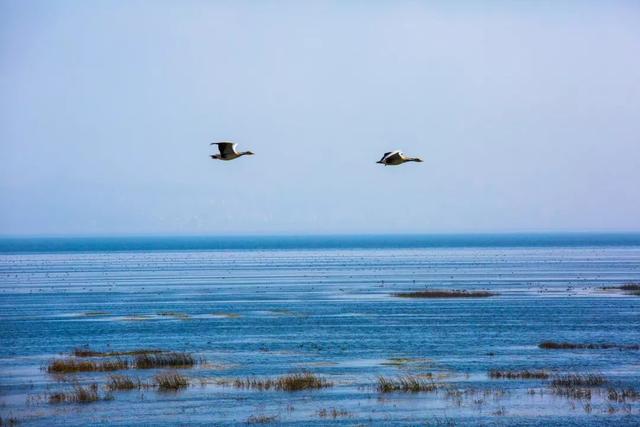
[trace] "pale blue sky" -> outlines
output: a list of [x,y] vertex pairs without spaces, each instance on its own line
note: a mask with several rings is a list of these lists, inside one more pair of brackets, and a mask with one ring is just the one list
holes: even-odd
[[[493,1],[489,2],[349,1],[314,2],[254,1],[0,1],[0,234],[299,233],[640,230],[640,4],[636,1]],[[210,161],[210,141],[233,139],[257,154],[231,162]],[[383,152],[397,148],[426,161],[393,168],[374,164]]]

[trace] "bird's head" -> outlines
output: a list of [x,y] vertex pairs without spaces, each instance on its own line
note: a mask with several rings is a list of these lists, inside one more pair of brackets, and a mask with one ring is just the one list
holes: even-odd
[[251,151],[247,151],[243,153],[246,155],[253,155],[255,154]]

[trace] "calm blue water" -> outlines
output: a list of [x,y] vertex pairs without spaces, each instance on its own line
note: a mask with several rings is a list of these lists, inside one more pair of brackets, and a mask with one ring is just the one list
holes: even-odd
[[[430,425],[640,425],[640,401],[620,403],[607,400],[607,388],[640,388],[640,350],[540,350],[536,344],[546,340],[594,343],[640,344],[640,297],[600,288],[640,281],[640,237],[636,235],[575,235],[294,237],[220,238],[36,239],[0,240],[0,416],[15,416],[25,425],[245,425],[250,416],[275,416],[274,424]],[[192,387],[177,393],[161,393],[155,390],[115,392],[112,400],[88,404],[48,404],[47,393],[71,388],[73,382],[104,384],[109,373],[82,373],[72,378],[54,377],[42,369],[48,361],[85,344],[97,350],[128,350],[143,347],[192,352],[208,363],[180,371],[191,379]],[[548,380],[490,380],[489,369],[543,369],[552,373],[601,373],[609,384],[592,390],[592,399],[574,400],[553,394]],[[238,377],[271,377],[305,370],[325,377],[335,384],[327,390],[295,392],[241,390],[220,383]],[[375,388],[378,375],[394,376],[407,374],[431,378],[443,388],[435,393],[378,393]],[[489,298],[413,300],[394,297],[393,292],[426,289],[492,290],[500,295]],[[319,411],[334,408],[349,413],[337,418],[319,416]],[[121,372],[148,380],[156,370]]]
[[448,234],[426,235],[338,235],[316,236],[229,236],[125,237],[19,238],[0,238],[0,252],[10,253],[33,252],[133,251],[212,250],[245,250],[262,249],[266,250],[309,249],[379,249],[408,248],[497,247],[547,247],[558,246],[567,247],[640,246],[640,233],[580,233],[526,234],[517,234]]

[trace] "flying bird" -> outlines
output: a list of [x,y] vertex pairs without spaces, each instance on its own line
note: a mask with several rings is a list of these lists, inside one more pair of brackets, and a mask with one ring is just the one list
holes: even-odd
[[424,162],[419,158],[415,158],[407,157],[400,151],[393,151],[391,152],[386,152],[383,156],[377,163],[386,165],[398,165],[402,164],[406,162]]
[[237,144],[229,142],[214,142],[209,145],[217,145],[219,152],[221,153],[209,156],[213,159],[224,160],[231,160],[235,159],[244,155],[254,155],[254,153],[250,151],[238,152],[236,149]]

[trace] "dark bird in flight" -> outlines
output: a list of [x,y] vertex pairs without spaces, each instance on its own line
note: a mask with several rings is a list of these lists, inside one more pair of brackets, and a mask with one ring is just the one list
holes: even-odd
[[220,154],[211,155],[210,157],[213,159],[222,160],[233,160],[244,155],[254,155],[254,153],[250,151],[239,152],[235,150],[237,145],[238,144],[229,142],[214,142],[209,145],[217,145]]
[[400,151],[394,151],[385,153],[381,159],[376,163],[382,164],[386,166],[389,165],[400,165],[406,162],[424,162],[419,158],[415,158],[407,157]]

